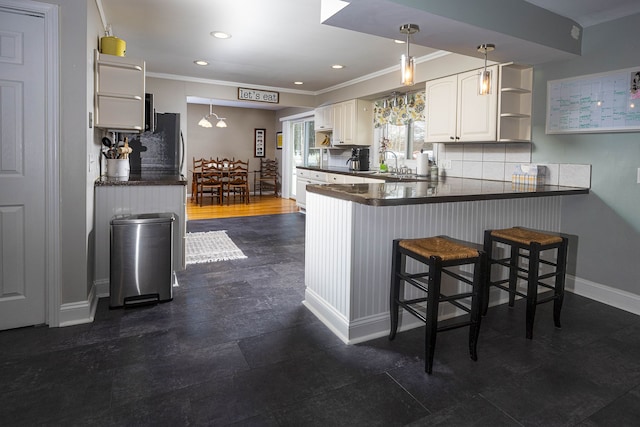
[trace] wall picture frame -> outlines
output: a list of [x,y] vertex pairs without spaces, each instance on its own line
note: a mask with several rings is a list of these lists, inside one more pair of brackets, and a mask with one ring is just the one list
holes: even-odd
[[254,128],[254,157],[260,158],[265,157],[266,153],[266,147],[265,143],[266,137],[266,129],[262,128]]
[[277,132],[276,135],[276,149],[282,149],[283,143],[283,139],[282,132]]

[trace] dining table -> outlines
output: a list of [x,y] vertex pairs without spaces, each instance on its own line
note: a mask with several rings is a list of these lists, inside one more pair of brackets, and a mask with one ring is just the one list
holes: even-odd
[[[198,204],[198,183],[202,177],[203,171],[203,167],[196,167],[198,168],[189,169],[189,173],[190,173],[192,177],[191,190],[191,200]],[[231,162],[223,162],[222,167],[223,168],[219,168],[222,173],[224,179],[228,178],[231,170]],[[255,177],[255,173],[260,171],[253,171]],[[248,178],[248,171],[247,173],[247,180]]]

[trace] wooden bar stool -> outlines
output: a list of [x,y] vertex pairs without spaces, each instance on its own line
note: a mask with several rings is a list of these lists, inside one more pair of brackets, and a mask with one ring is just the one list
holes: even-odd
[[[470,325],[469,338],[469,348],[471,359],[477,361],[477,344],[479,333],[482,290],[485,281],[484,274],[485,255],[480,245],[452,239],[446,236],[410,239],[397,239],[393,241],[391,289],[390,296],[391,326],[389,339],[394,340],[398,325],[399,307],[403,308],[426,324],[425,339],[425,372],[431,375],[437,333]],[[438,310],[440,302],[447,302],[469,314],[469,319],[438,327]],[[447,296],[441,293],[441,278],[444,273],[471,287],[470,291]],[[406,260],[407,256],[427,266],[429,271],[416,273],[406,272]],[[472,281],[447,268],[468,264],[474,264]],[[426,293],[424,297],[404,300],[404,282]],[[459,300],[470,299],[470,305],[464,305]],[[426,302],[426,314],[424,311],[423,302]]]
[[[526,338],[532,339],[533,328],[536,306],[550,301],[554,302],[553,318],[556,327],[561,328],[560,316],[564,294],[568,239],[557,234],[517,227],[506,229],[486,230],[484,237],[484,250],[487,256],[487,269],[483,300],[483,315],[487,313],[490,287],[493,286],[509,292],[509,306],[513,307],[516,295],[526,299]],[[495,281],[491,281],[491,267],[495,264],[501,265],[509,269],[509,278]],[[509,257],[498,259],[494,257],[494,245],[497,241],[510,247]],[[541,258],[541,252],[557,249],[555,263]],[[553,290],[553,296],[538,299],[538,291],[539,287]],[[527,288],[526,293],[518,291],[517,286],[518,279],[527,280]],[[541,274],[540,269],[540,264],[550,265],[555,268],[553,272]],[[528,259],[528,268],[520,266],[521,257]],[[540,281],[555,277],[553,286]],[[508,287],[503,285],[508,283]]]

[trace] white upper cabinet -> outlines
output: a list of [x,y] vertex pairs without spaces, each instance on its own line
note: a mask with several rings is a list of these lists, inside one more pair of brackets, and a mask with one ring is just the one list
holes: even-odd
[[426,138],[427,142],[484,142],[497,141],[498,93],[498,66],[492,66],[488,68],[492,71],[492,93],[488,95],[478,95],[479,69],[460,74],[430,81],[426,83],[426,119],[427,123]]
[[332,142],[332,146],[349,145],[361,145],[368,146],[373,143],[373,103],[369,101],[355,99],[335,104],[334,105],[334,122]]
[[326,105],[328,106],[319,107],[315,109],[314,116],[314,126],[316,130],[329,130],[333,129],[333,116],[334,114],[333,109],[333,105]]
[[103,54],[95,51],[95,126],[99,128],[140,132],[144,131],[145,103],[145,61],[137,59]]
[[531,142],[531,126],[533,71],[532,66],[510,63],[489,67],[492,71],[492,93],[488,95],[478,95],[478,69],[468,72],[431,81],[426,83],[426,118],[427,122],[426,141],[431,142]]

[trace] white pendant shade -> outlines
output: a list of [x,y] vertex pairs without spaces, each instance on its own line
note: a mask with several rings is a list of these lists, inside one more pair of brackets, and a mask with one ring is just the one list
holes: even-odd
[[212,104],[210,104],[210,110],[209,114],[203,117],[198,123],[199,126],[206,128],[212,128],[213,126],[211,122],[209,120],[210,117],[214,117],[219,121],[216,123],[216,127],[221,128],[226,128],[227,126],[226,122],[226,118],[222,118],[220,117],[216,114],[212,112]]
[[410,46],[410,35],[419,32],[419,26],[415,24],[405,24],[400,27],[400,31],[402,34],[406,34],[406,54],[401,55],[401,72],[402,74],[401,83],[406,86],[412,86],[415,82],[415,65],[414,58],[410,54],[409,50]]
[[492,89],[491,86],[491,70],[487,70],[487,54],[495,49],[495,44],[483,44],[478,46],[477,50],[484,54],[484,66],[483,70],[479,73],[478,92],[479,95],[485,95],[490,94]]
[[491,93],[491,70],[485,70],[480,73],[479,78],[479,95],[486,95]]
[[406,86],[410,86],[414,85],[415,63],[413,57],[402,55],[401,58],[401,62],[402,78],[401,83]]

